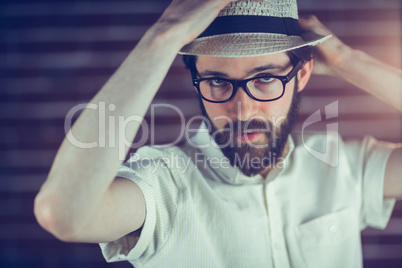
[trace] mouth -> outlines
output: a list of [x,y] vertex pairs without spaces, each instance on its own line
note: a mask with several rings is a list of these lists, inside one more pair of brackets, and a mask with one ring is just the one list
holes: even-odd
[[261,136],[262,132],[258,132],[246,131],[245,132],[241,132],[236,134],[237,137],[240,141],[245,142],[251,142],[255,141]]

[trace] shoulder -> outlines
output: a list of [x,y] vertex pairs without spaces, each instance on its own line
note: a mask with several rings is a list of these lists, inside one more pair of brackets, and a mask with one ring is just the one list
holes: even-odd
[[360,139],[349,139],[345,140],[339,133],[335,132],[326,132],[324,133],[312,133],[291,135],[294,141],[296,151],[297,150],[302,150],[307,152],[315,151],[325,153],[342,152],[355,153],[359,152],[364,149],[381,144],[381,142],[370,136],[366,136]]
[[363,137],[362,139],[344,140],[339,133],[333,132],[325,132],[327,133],[305,134],[293,135],[295,145],[294,160],[302,160],[304,163],[309,162],[313,164],[325,164],[329,167],[339,167],[339,163],[344,168],[351,166],[357,167],[362,165],[370,151],[376,148],[381,142],[370,136]]
[[185,155],[181,147],[173,146],[169,147],[159,146],[144,146],[140,148],[135,152],[130,154],[127,160],[125,163],[141,162],[152,161],[152,162],[157,161],[162,161],[169,162],[169,157],[173,157],[177,155],[181,156]]
[[346,170],[348,167],[352,169],[363,169],[370,160],[371,159],[386,159],[386,155],[390,153],[394,147],[394,145],[386,142],[379,141],[371,136],[362,137],[361,139],[345,140],[337,132],[327,132],[329,133],[307,134],[299,134],[293,136],[295,147],[293,157],[293,161],[302,162],[305,164],[310,163],[313,165],[324,164],[328,167],[341,167]]

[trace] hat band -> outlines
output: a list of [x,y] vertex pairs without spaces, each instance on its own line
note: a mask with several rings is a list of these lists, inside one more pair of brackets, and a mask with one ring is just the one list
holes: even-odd
[[268,16],[254,16],[237,15],[233,16],[227,16],[217,17],[205,31],[199,36],[197,38],[212,36],[216,35],[236,33],[267,33],[284,34],[289,36],[294,35],[300,36],[300,27],[297,19],[287,17],[283,18]]

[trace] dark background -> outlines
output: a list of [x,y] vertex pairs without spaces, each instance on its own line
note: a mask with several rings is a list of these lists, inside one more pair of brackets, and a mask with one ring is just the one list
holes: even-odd
[[[64,136],[64,119],[69,110],[77,104],[88,102],[114,71],[150,25],[155,22],[169,1],[143,1],[81,0],[77,1],[57,0],[12,0],[0,2],[0,212],[0,267],[131,267],[128,263],[106,264],[97,245],[60,242],[38,226],[33,215],[33,200],[40,186],[45,180],[58,147]],[[391,65],[401,68],[401,1],[388,0],[304,0],[299,3],[301,13],[315,14],[336,34],[349,45],[365,51]],[[299,126],[309,115],[335,101],[339,101],[339,116],[331,121],[339,124],[339,131],[345,139],[360,138],[365,135],[371,135],[379,139],[394,142],[402,142],[401,114],[394,109],[359,90],[336,79],[325,77],[313,77],[303,95]],[[402,203],[398,202],[386,231],[370,229],[363,231],[362,236],[365,267],[402,267]],[[153,103],[168,103],[178,106],[184,114],[187,122],[192,116],[199,114],[198,103],[189,78],[179,58],[177,58]],[[156,110],[156,143],[162,143],[175,140],[180,132],[180,118],[174,110]],[[321,122],[309,127],[309,131],[324,130],[328,122]]]

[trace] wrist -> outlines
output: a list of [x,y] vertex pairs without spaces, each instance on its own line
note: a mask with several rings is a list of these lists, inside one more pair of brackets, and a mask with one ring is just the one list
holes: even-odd
[[202,22],[193,19],[193,17],[191,21],[187,18],[177,18],[173,17],[165,18],[162,17],[151,27],[152,31],[156,34],[161,36],[166,42],[173,43],[181,49],[185,45],[189,43],[195,39],[204,30],[204,26],[199,29],[198,28]]
[[355,50],[343,43],[343,42],[339,41],[337,45],[336,52],[336,57],[331,61],[329,65],[330,73],[336,76],[337,75],[348,67],[346,66],[350,66],[351,61],[353,61],[354,53],[355,55]]
[[226,5],[228,1],[192,1],[195,3],[182,3],[184,4],[174,3],[168,7],[156,23],[152,27],[157,31],[162,33],[170,40],[174,39],[181,48],[195,39],[206,29]]
[[143,37],[142,41],[146,42],[145,46],[151,46],[153,45],[162,46],[166,49],[173,50],[177,53],[186,43],[185,39],[182,33],[183,31],[176,25],[172,25],[165,23],[160,23],[158,22],[151,27]]

